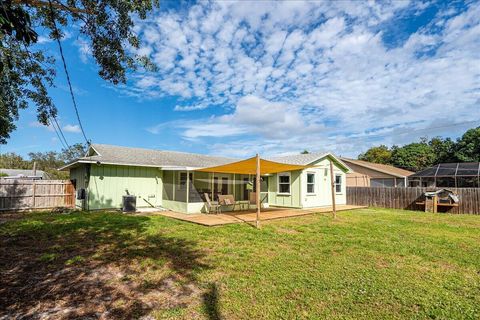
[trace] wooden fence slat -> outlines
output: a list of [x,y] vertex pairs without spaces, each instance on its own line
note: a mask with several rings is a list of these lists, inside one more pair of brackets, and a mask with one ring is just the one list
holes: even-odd
[[15,179],[15,180],[0,179],[0,211],[28,210],[57,208],[60,207],[74,208],[75,200],[75,190],[73,184],[67,180],[38,180],[34,181],[30,180]]
[[[347,187],[347,205],[357,205],[378,207],[415,210],[424,210],[421,206],[415,203],[423,198],[423,194],[427,191],[442,189],[440,188],[433,189],[429,188],[410,187],[404,188],[370,187]],[[480,214],[480,188],[450,188],[459,195],[460,201],[459,206],[450,208],[442,207],[444,211],[449,208],[448,213],[455,213]]]

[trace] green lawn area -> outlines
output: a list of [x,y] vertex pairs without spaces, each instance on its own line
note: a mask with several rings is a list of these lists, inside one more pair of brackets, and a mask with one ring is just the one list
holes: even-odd
[[425,319],[480,319],[480,216],[436,214],[384,209],[364,209],[339,212],[335,221],[328,213],[264,222],[260,231],[246,224],[205,227],[158,216],[133,216],[109,212],[60,214],[44,213],[29,214],[0,224],[0,316],[49,316],[56,319],[86,316],[110,319],[135,319],[143,316],[147,319],[315,319],[326,318],[361,319]]

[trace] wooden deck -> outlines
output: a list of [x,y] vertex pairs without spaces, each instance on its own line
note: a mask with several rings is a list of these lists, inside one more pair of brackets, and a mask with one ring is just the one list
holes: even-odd
[[[245,211],[230,212],[219,214],[188,214],[170,211],[164,211],[156,213],[160,215],[205,226],[214,226],[246,222],[255,222],[256,215],[255,210],[249,210]],[[319,208],[298,209],[278,208],[273,208],[263,209],[260,215],[260,219],[261,221],[285,218],[307,215],[317,213],[325,213],[332,212],[332,207],[321,207]],[[363,208],[367,206],[337,205],[337,211],[342,211]]]

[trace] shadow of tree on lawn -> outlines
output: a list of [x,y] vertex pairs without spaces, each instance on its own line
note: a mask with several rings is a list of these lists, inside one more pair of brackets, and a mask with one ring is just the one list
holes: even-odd
[[208,291],[206,291],[203,295],[203,305],[209,320],[219,320],[223,319],[220,312],[219,307],[219,294],[217,284],[213,283],[209,285]]
[[22,220],[0,226],[0,317],[15,318],[21,317],[34,319],[41,318],[69,319],[83,317],[122,319],[139,318],[152,310],[184,307],[202,294],[198,288],[197,274],[211,267],[204,262],[205,254],[194,241],[168,236],[159,232],[155,233],[146,232],[151,218],[110,213],[90,214],[75,214],[68,215],[40,215],[33,219]]

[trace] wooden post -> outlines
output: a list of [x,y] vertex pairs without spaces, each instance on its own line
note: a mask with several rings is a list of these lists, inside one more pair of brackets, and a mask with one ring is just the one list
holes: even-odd
[[434,195],[432,200],[433,202],[433,213],[437,213],[438,207],[438,196],[436,195]]
[[35,209],[36,205],[36,183],[34,178],[32,185],[32,209]]
[[333,218],[336,218],[336,211],[335,186],[335,182],[333,166],[333,162],[334,161],[330,160],[330,166],[331,184],[332,202]]
[[212,172],[212,176],[211,191],[211,201],[215,201],[214,196],[214,172]]
[[256,208],[256,228],[260,228],[260,223],[259,219],[260,211],[260,159],[258,154],[256,154]]

